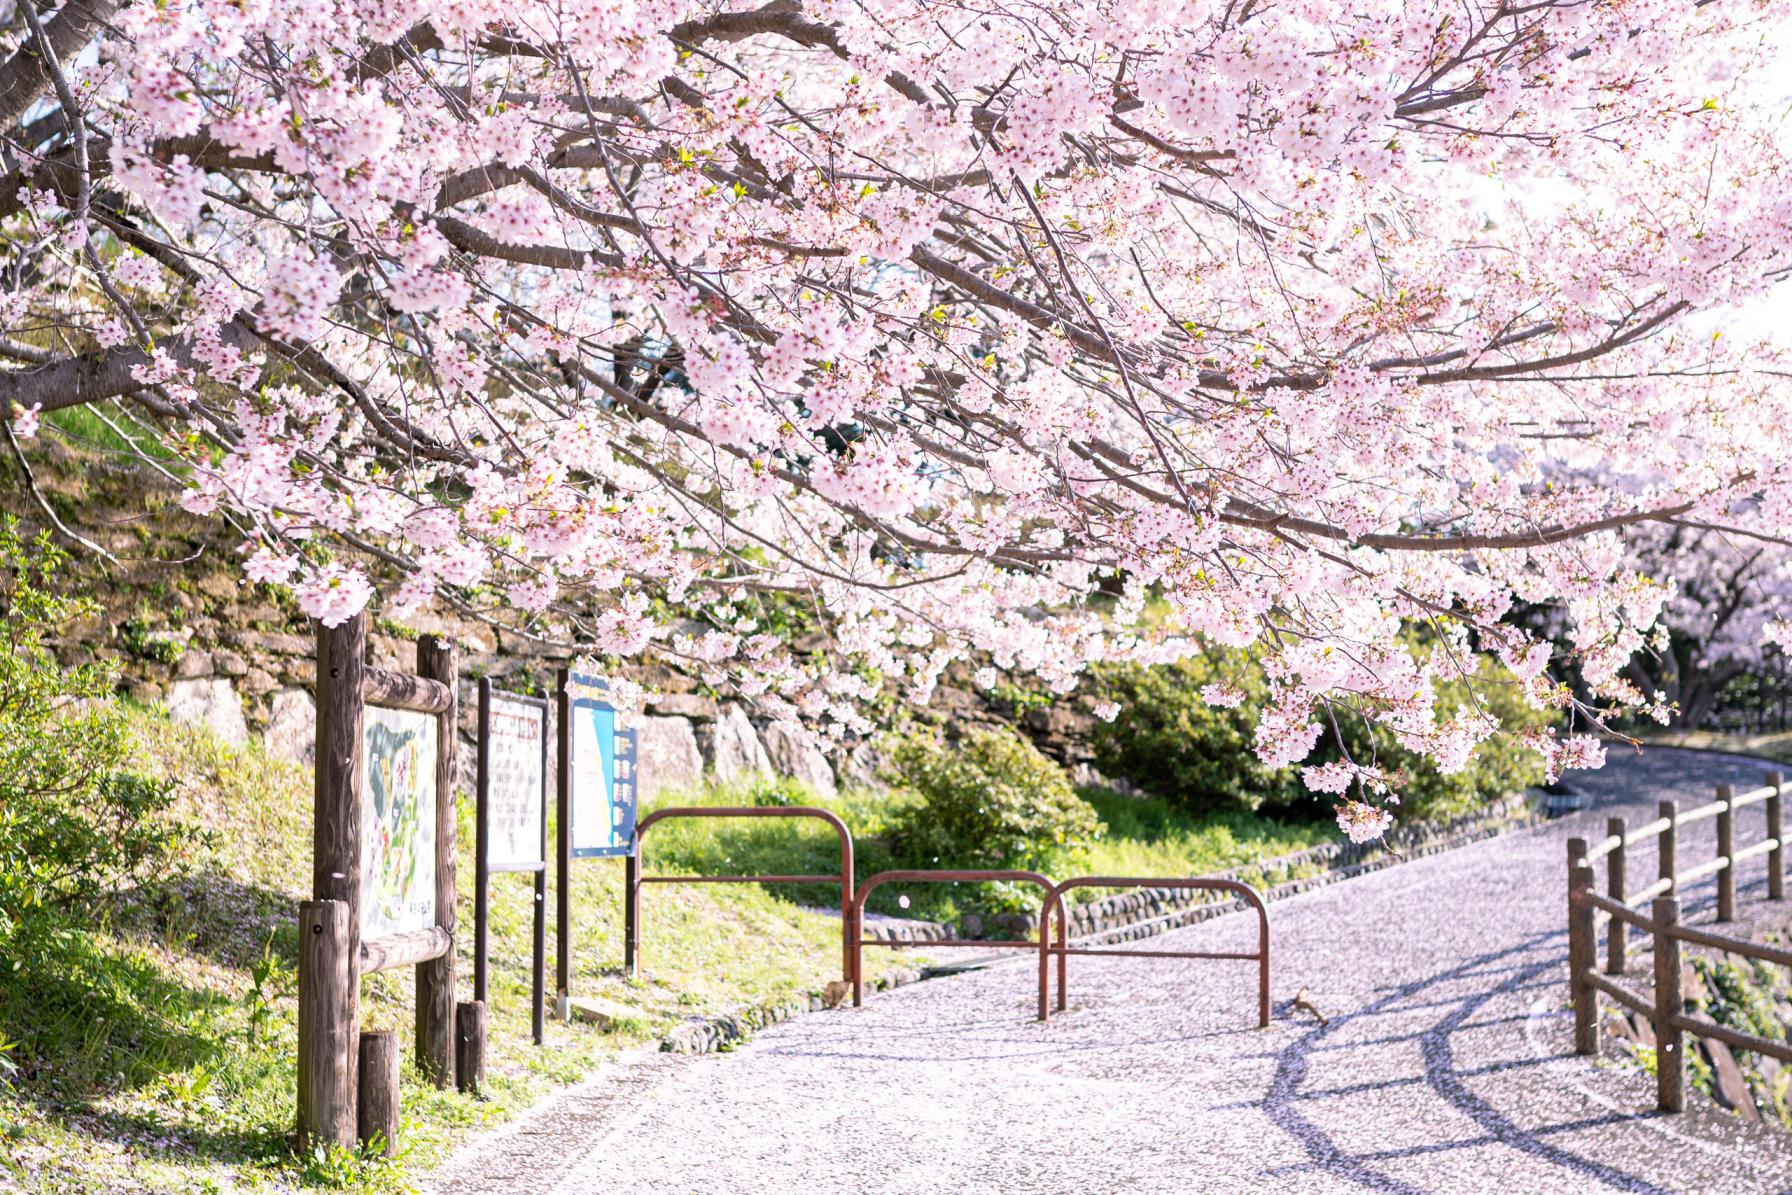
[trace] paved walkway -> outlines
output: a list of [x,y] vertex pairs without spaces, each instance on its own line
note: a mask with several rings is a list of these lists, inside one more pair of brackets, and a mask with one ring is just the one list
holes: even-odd
[[[1044,1027],[1033,1021],[1032,967],[1000,967],[871,996],[864,1009],[800,1017],[726,1056],[637,1056],[466,1152],[437,1176],[432,1195],[628,1192],[721,1195],[852,1193],[1463,1192],[1778,1192],[1792,1190],[1792,1136],[1716,1113],[1652,1115],[1652,1081],[1628,1068],[1574,1057],[1565,1005],[1564,839],[1603,836],[1605,814],[1622,810],[1640,824],[1663,795],[1702,804],[1718,780],[1754,787],[1762,767],[1730,756],[1664,750],[1620,758],[1583,781],[1597,808],[1557,823],[1389,869],[1273,904],[1275,1023],[1255,1031],[1252,963],[1071,959],[1071,1008]],[[1185,948],[1250,948],[1252,920],[1230,915],[1177,933]],[[1682,836],[1682,866],[1710,855],[1710,820]],[[1300,988],[1330,1020],[1326,1027],[1286,1006]],[[1631,874],[1653,875],[1653,856],[1636,851]],[[1759,864],[1742,885],[1747,900],[1760,897]],[[1758,833],[1758,809],[1743,816],[1749,841]]]

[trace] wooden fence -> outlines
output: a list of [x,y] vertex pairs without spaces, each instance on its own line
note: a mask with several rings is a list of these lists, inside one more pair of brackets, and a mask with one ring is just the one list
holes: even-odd
[[[1762,961],[1792,966],[1792,952],[1692,927],[1681,922],[1680,892],[1692,881],[1716,875],[1716,923],[1735,920],[1738,869],[1745,863],[1766,856],[1768,900],[1784,900],[1784,844],[1782,832],[1782,774],[1770,773],[1764,787],[1737,796],[1729,785],[1717,786],[1715,801],[1683,813],[1672,800],[1660,802],[1657,819],[1632,830],[1621,816],[1608,818],[1607,837],[1594,844],[1579,836],[1568,841],[1569,955],[1576,1052],[1585,1055],[1597,1052],[1602,995],[1650,1020],[1657,1045],[1657,1104],[1662,1111],[1677,1112],[1684,1108],[1686,1034],[1695,1034],[1792,1063],[1792,1045],[1739,1032],[1687,1013],[1683,991],[1681,943],[1692,943]],[[1680,827],[1709,818],[1716,818],[1715,857],[1682,870],[1678,858]],[[1631,929],[1652,937],[1654,991],[1640,992],[1612,978],[1628,974]],[[1657,845],[1657,879],[1632,891],[1628,885],[1626,849],[1654,838]],[[1751,845],[1737,847],[1737,814],[1757,804],[1764,807],[1764,835]],[[1594,862],[1606,859],[1606,892],[1598,892]],[[1606,931],[1606,960],[1600,967],[1598,933]]]

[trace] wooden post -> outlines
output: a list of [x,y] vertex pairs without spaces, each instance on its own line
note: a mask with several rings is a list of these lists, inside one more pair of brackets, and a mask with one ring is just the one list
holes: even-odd
[[362,844],[360,750],[363,733],[366,620],[363,612],[330,629],[319,625],[316,634],[316,748],[313,813],[313,900],[301,906],[301,972],[299,1004],[298,1123],[300,1141],[320,1140],[352,1148],[356,1124],[359,1006],[360,901]]
[[562,1021],[570,1021],[571,933],[570,873],[571,869],[571,777],[570,773],[571,729],[570,671],[561,667],[556,674],[557,758],[556,779],[556,1013]]
[[1778,844],[1770,850],[1768,856],[1768,898],[1774,900],[1784,899],[1784,853],[1782,833],[1782,794],[1784,778],[1780,771],[1767,774],[1766,781],[1775,791],[1766,798],[1766,834]]
[[[1628,844],[1626,821],[1621,817],[1610,817],[1607,824],[1608,835],[1617,837],[1620,845],[1607,855],[1607,889],[1609,898],[1621,904],[1626,900],[1626,848]],[[1614,916],[1608,923],[1608,949],[1607,972],[1614,975],[1625,975],[1627,963],[1627,923]]]
[[478,704],[477,716],[476,773],[473,992],[475,1002],[487,1000],[488,962],[489,869],[490,831],[490,756],[489,739],[491,731],[492,688],[489,676],[478,680],[477,694]]
[[457,1089],[463,1092],[478,1094],[483,1092],[485,1077],[485,1050],[487,1026],[487,1005],[483,999],[458,1003],[456,1011],[455,1062]]
[[400,1097],[399,1090],[400,1058],[396,1034],[391,1030],[361,1032],[359,1036],[359,1105],[357,1139],[363,1147],[371,1146],[377,1138],[386,1157],[396,1156],[400,1119]]
[[354,975],[349,946],[351,925],[346,902],[337,900],[302,901],[299,909],[298,1115],[299,1149],[305,1153],[318,1143],[354,1148],[356,1130],[355,1061],[352,1035],[355,1023],[348,1011],[354,1003]]
[[1726,783],[1716,786],[1716,798],[1722,805],[1716,819],[1717,856],[1725,862],[1717,874],[1717,922],[1734,921],[1736,890],[1736,868],[1733,860],[1734,850],[1734,813],[1732,808],[1733,788]]
[[1667,895],[1677,894],[1677,885],[1675,879],[1677,872],[1677,802],[1663,799],[1658,806],[1658,818],[1667,820],[1667,826],[1657,838],[1659,863],[1658,878],[1668,881]]
[[1575,1046],[1577,1054],[1595,1054],[1598,1044],[1598,1011],[1597,990],[1588,982],[1587,975],[1596,965],[1594,909],[1576,900],[1578,893],[1592,890],[1594,883],[1593,869],[1586,861],[1587,841],[1576,836],[1568,841],[1569,880],[1569,963],[1571,975],[1571,997],[1575,1022]]
[[1655,1006],[1653,1027],[1657,1053],[1656,1057],[1658,1109],[1665,1112],[1683,1111],[1685,1091],[1685,1032],[1676,1025],[1675,1018],[1683,1014],[1681,943],[1666,932],[1679,923],[1679,898],[1669,896],[1657,898],[1653,904],[1653,941]]
[[440,957],[418,964],[416,975],[416,1034],[417,1062],[423,1074],[441,1088],[452,1082],[456,959],[452,943],[456,925],[456,890],[455,798],[458,686],[457,652],[453,641],[425,635],[418,642],[417,675],[445,683],[450,693],[448,708],[437,716],[436,819],[436,924],[450,935],[450,948]]

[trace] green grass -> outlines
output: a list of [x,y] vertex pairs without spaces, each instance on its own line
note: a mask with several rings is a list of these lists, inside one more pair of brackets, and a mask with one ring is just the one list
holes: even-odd
[[1728,752],[1761,757],[1792,765],[1792,732],[1773,732],[1758,734],[1747,734],[1705,730],[1673,730],[1654,733],[1645,733],[1640,736],[1646,744]]
[[[643,978],[632,983],[621,976],[621,860],[577,861],[574,872],[574,992],[606,996],[635,1008],[640,1015],[611,1033],[549,1021],[545,1049],[529,1042],[529,953],[532,889],[522,874],[493,877],[487,1093],[483,1100],[429,1087],[408,1069],[403,1084],[403,1151],[397,1164],[345,1156],[294,1157],[296,905],[309,885],[311,773],[251,751],[239,753],[147,711],[134,715],[142,767],[181,779],[185,813],[218,831],[220,846],[177,888],[127,894],[101,922],[65,926],[36,949],[0,962],[0,1188],[52,1193],[278,1191],[301,1187],[397,1192],[471,1133],[507,1118],[628,1046],[652,1042],[685,1018],[784,1002],[840,975],[838,918],[805,910],[754,886],[654,887],[646,896]],[[408,968],[368,977],[363,994],[364,1028],[394,1028],[410,1040],[414,973]],[[471,987],[471,804],[459,808],[462,933],[458,942],[462,995]],[[865,960],[873,978],[896,963],[876,952]]]
[[[1251,813],[1228,813],[1196,818],[1155,797],[1122,795],[1110,789],[1081,790],[1105,824],[1098,841],[1085,851],[1061,861],[1052,878],[1081,874],[1163,877],[1196,876],[1263,861],[1337,839],[1336,829],[1327,822],[1285,821]],[[839,869],[838,837],[822,822],[767,819],[730,821],[676,820],[657,824],[647,836],[644,852],[648,871],[669,873],[822,874]],[[806,804],[826,808],[840,816],[853,834],[859,880],[880,871],[907,868],[951,869],[953,860],[917,859],[903,855],[887,833],[897,813],[912,797],[852,788],[827,801],[782,782],[721,786],[662,796],[653,806],[690,805]],[[873,912],[952,921],[965,913],[1037,909],[1037,893],[1027,885],[915,884],[881,886],[867,902]],[[819,907],[833,906],[839,899],[836,886],[792,885],[778,890],[789,901]],[[1072,898],[1092,901],[1109,893],[1086,888]]]

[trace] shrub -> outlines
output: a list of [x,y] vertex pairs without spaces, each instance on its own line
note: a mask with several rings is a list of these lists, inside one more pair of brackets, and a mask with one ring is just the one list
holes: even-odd
[[[1297,766],[1270,770],[1255,757],[1252,735],[1268,694],[1259,672],[1241,653],[1212,652],[1167,666],[1106,665],[1096,669],[1091,686],[1094,695],[1117,702],[1121,711],[1111,723],[1099,723],[1092,735],[1096,766],[1195,813],[1255,810],[1262,806],[1321,817],[1336,798],[1306,791]],[[1389,732],[1342,708],[1337,711],[1337,734],[1329,728],[1304,766],[1338,760],[1346,751],[1359,764],[1372,759],[1397,779],[1402,819],[1454,816],[1542,780],[1542,767],[1534,754],[1518,747],[1515,736],[1526,728],[1545,725],[1551,716],[1525,705],[1509,672],[1488,660],[1477,675],[1473,699],[1500,721],[1502,732],[1481,744],[1465,769],[1445,776],[1430,759],[1399,747]],[[1246,701],[1234,708],[1211,707],[1199,696],[1201,687],[1222,679],[1245,692]],[[1452,715],[1472,699],[1464,681],[1441,682],[1437,704],[1440,718]]]
[[47,643],[73,621],[93,614],[92,601],[56,592],[54,581],[67,558],[46,536],[22,539],[15,520],[0,520],[0,710],[0,940],[29,927],[38,919],[86,911],[147,874],[167,875],[180,852],[202,836],[168,817],[173,788],[124,769],[131,743],[122,711],[110,699],[117,676],[105,662],[60,667]]
[[[1217,656],[1196,656],[1173,664],[1150,667],[1126,664],[1098,665],[1089,683],[1093,695],[1116,702],[1121,710],[1111,722],[1097,722],[1091,738],[1096,766],[1109,775],[1120,777],[1191,812],[1251,811],[1264,804],[1287,805],[1297,798],[1298,779],[1288,769],[1273,771],[1261,765],[1253,751],[1253,734],[1265,689],[1256,671],[1245,665],[1222,670]],[[1201,700],[1199,689],[1224,678],[1248,692],[1247,702],[1235,708],[1214,707]]]
[[898,855],[924,867],[975,869],[1047,869],[1056,861],[1083,849],[1100,834],[1101,824],[1093,809],[1076,794],[1065,771],[1014,731],[1004,728],[970,730],[949,745],[929,735],[912,732],[889,739],[886,779],[919,798],[896,815],[891,828]]

